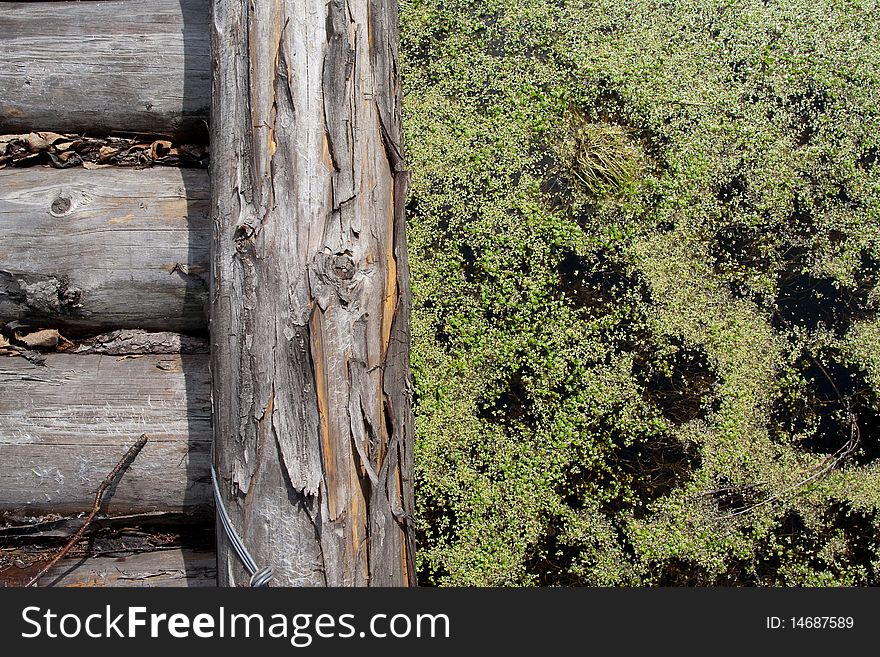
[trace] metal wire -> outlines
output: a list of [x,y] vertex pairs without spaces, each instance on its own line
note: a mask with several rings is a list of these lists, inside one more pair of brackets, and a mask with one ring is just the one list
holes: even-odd
[[215,505],[218,514],[224,531],[236,555],[251,576],[249,583],[249,587],[266,587],[273,576],[272,566],[267,566],[259,568],[236,531],[222,501],[214,463],[214,448],[212,443],[211,456],[211,474]]

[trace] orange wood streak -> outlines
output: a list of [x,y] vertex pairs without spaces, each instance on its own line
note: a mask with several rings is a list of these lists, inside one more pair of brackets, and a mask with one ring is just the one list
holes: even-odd
[[[382,351],[384,363],[390,341],[392,324],[397,310],[398,295],[397,264],[394,251],[395,241],[395,226],[394,205],[393,200],[387,209],[385,251],[386,256],[385,287],[385,293],[383,299],[383,306],[381,328]],[[392,190],[391,198],[395,198]]]
[[322,160],[328,171],[333,172],[335,169],[330,149],[330,143],[328,134],[325,129],[323,136]]
[[[406,528],[399,530],[399,537],[401,548],[402,586],[409,586],[410,579],[409,578],[408,553]],[[400,470],[399,461],[395,468],[398,487],[397,493],[399,497],[400,507],[406,512],[403,499],[403,485],[401,469]]]
[[322,320],[323,312],[315,305],[310,320],[310,336],[313,364],[315,375],[315,386],[319,417],[319,427],[322,449],[322,461],[326,484],[326,492],[331,520],[339,516],[337,505],[337,477],[334,447],[330,436],[328,393],[325,361],[322,334]]
[[[367,533],[366,529],[367,519],[365,514],[366,504],[362,497],[360,485],[353,475],[351,483],[353,493],[349,505],[351,536],[351,540],[348,547],[352,558],[349,563],[354,564],[355,568],[360,568],[360,574],[363,582],[367,582],[369,575],[369,561],[365,538]],[[353,584],[358,584],[356,574],[352,571]],[[355,474],[354,469],[350,471]]]

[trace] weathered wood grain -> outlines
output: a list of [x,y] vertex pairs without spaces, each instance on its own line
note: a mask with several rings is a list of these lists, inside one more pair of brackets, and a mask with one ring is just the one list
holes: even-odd
[[119,132],[160,133],[183,139],[203,140],[207,135],[206,121],[210,102],[210,65],[208,32],[209,0],[109,0],[97,3],[63,2],[0,2],[0,62],[0,133],[38,130],[100,134]]
[[104,513],[172,511],[211,503],[209,468],[211,430],[209,357],[202,355],[153,355],[134,358],[97,355],[48,354],[44,367],[13,356],[0,358],[0,496],[0,511],[71,513],[91,509],[96,488],[141,433],[149,434],[148,444],[105,497]]
[[[63,559],[40,580],[39,586],[70,587],[201,587],[216,586],[216,557],[213,552],[182,549],[167,549],[141,553],[121,554],[112,556],[80,558],[72,557]],[[0,572],[0,586],[23,586],[40,567],[19,568],[12,566]]]
[[[215,68],[211,122],[213,239],[212,322],[212,370],[225,373],[213,381],[216,456],[227,508],[258,564],[273,566],[276,585],[388,586],[414,584],[412,509],[412,421],[409,371],[410,301],[404,215],[407,179],[402,153],[396,0],[282,0],[272,3],[214,0],[212,47]],[[242,585],[249,579],[223,539],[218,543],[219,583]]]
[[77,331],[94,331],[128,328],[162,331],[198,332],[205,331],[209,260],[208,177],[204,170],[161,168],[139,170],[107,168],[99,170],[33,168],[0,170],[0,322],[16,320]]

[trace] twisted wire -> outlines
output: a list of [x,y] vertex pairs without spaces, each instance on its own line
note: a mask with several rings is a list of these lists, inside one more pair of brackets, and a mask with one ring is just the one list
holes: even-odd
[[211,475],[215,505],[218,514],[225,534],[236,555],[250,575],[249,587],[262,587],[267,586],[273,575],[271,566],[259,568],[236,531],[228,514],[222,500],[214,462],[214,447],[212,443],[211,456]]

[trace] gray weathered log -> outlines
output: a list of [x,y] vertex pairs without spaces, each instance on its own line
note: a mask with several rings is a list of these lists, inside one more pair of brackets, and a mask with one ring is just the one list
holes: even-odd
[[0,133],[39,130],[101,134],[114,132],[167,134],[182,139],[204,140],[210,101],[210,65],[208,32],[209,0],[109,0],[98,3],[62,2],[0,2],[0,62]]
[[178,510],[211,503],[209,464],[211,428],[208,357],[203,355],[154,355],[137,358],[94,355],[48,354],[44,367],[17,357],[0,357],[0,474],[0,511],[69,513],[91,509],[98,485],[142,432],[148,434],[150,441],[104,499],[103,513],[123,513]]
[[[211,133],[212,153],[213,265],[211,327],[215,441],[224,503],[259,566],[271,565],[280,585],[406,585],[415,583],[412,514],[412,423],[409,369],[409,288],[404,212],[408,175],[403,166],[397,50],[397,0],[281,0],[275,3],[215,0],[212,30],[214,73]],[[247,583],[246,574],[222,536],[218,542],[219,582],[223,585]]]
[[0,323],[15,320],[76,331],[95,331],[124,328],[188,332],[205,331],[209,265],[208,178],[204,170],[161,168],[139,170],[106,168],[97,170],[32,168],[0,170]]
[[[40,586],[69,587],[203,587],[216,585],[216,558],[213,552],[182,549],[166,549],[149,552],[115,554],[111,556],[82,558],[72,557],[64,558],[40,580]],[[19,569],[13,565],[0,573],[0,586],[23,586],[38,568]]]

